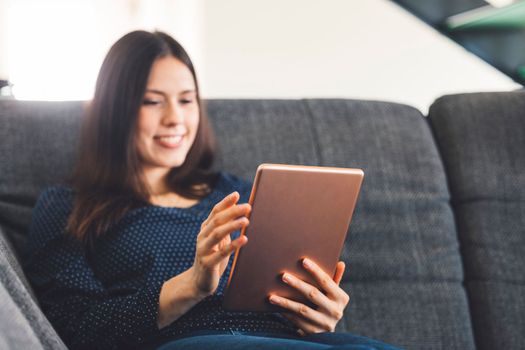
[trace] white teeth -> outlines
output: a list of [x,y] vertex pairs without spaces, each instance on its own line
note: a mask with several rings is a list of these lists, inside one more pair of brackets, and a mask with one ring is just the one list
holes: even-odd
[[172,143],[177,143],[181,141],[182,137],[183,136],[179,135],[177,136],[159,137],[160,140],[165,142]]

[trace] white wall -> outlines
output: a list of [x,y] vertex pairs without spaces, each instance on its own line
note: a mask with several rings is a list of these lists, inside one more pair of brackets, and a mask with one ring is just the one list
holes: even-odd
[[340,97],[388,100],[407,103],[426,111],[434,98],[447,93],[472,91],[516,89],[520,86],[501,73],[388,0],[310,0],[266,0],[262,1],[232,0],[205,0],[205,26],[206,95],[212,97],[268,97],[289,98],[312,97]]
[[[205,98],[279,98],[334,97],[388,100],[410,104],[425,112],[432,101],[440,95],[458,92],[514,89],[521,86],[432,29],[388,0],[84,0],[0,0],[0,72],[7,71],[11,79],[23,93],[17,96],[28,99],[83,99],[91,97],[97,70],[110,45],[126,32],[135,29],[161,29],[173,35],[187,48],[195,63]],[[9,17],[12,41],[5,53],[6,37],[2,29],[5,25],[1,18],[6,12]],[[26,8],[15,18],[12,9]],[[35,56],[31,50],[36,47],[40,48]],[[7,68],[6,60],[15,63]],[[57,6],[61,11],[52,10]]]
[[0,30],[5,26],[10,30],[9,35],[0,35],[0,48],[6,48],[0,52],[0,73],[4,73],[14,85],[13,90],[17,98],[39,100],[74,100],[91,98],[100,65],[111,45],[119,38],[127,32],[138,29],[154,30],[160,29],[178,37],[200,67],[205,65],[199,61],[204,57],[202,46],[204,41],[200,36],[202,13],[199,0],[13,0],[0,0],[0,14],[9,18],[3,25],[0,20]]
[[8,0],[0,0],[0,80],[7,79],[9,73],[8,70],[8,61],[7,57],[8,43],[8,28],[9,30],[8,21]]

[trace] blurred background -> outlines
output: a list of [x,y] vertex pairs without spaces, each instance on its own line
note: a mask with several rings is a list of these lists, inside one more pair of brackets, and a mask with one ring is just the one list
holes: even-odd
[[205,98],[289,98],[334,97],[384,100],[410,104],[425,113],[434,99],[444,94],[477,91],[502,91],[522,88],[525,81],[525,2],[508,0],[397,0],[110,0],[0,0],[0,63],[1,97],[34,100],[86,100],[91,98],[99,67],[110,46],[125,33],[137,29],[166,31],[181,42],[193,59]]

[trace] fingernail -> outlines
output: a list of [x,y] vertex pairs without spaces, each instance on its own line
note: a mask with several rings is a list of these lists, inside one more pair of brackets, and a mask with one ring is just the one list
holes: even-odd
[[306,258],[304,259],[303,260],[303,265],[307,268],[311,268],[311,266],[312,266],[310,261]]
[[284,282],[289,283],[290,281],[290,277],[289,275],[285,273],[282,278]]
[[273,304],[278,304],[279,302],[278,298],[275,296],[273,295],[269,297],[270,302]]

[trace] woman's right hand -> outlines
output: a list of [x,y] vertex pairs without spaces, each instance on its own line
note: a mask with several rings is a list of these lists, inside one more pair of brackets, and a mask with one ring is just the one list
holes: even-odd
[[251,210],[251,205],[247,204],[236,205],[240,197],[237,191],[227,196],[215,206],[207,218],[201,225],[201,229],[197,237],[195,259],[192,267],[178,275],[171,278],[162,285],[159,297],[159,305],[157,319],[157,324],[159,329],[166,327],[184,314],[205,297],[212,294],[217,289],[219,281],[227,266],[230,255],[236,249],[247,243],[247,236],[241,236],[233,241],[229,238],[231,233],[249,224],[248,218],[246,216]]
[[240,197],[239,192],[233,192],[215,205],[208,217],[201,225],[201,229],[197,237],[195,258],[193,266],[190,268],[197,292],[203,297],[210,295],[218,288],[219,281],[227,266],[231,253],[247,243],[247,237],[243,235],[232,241],[230,237],[231,233],[244,227],[250,225],[247,216],[251,210],[250,204],[246,203],[238,205],[237,203]]

